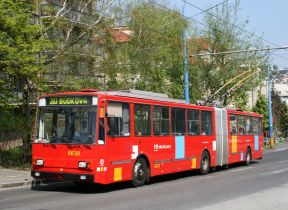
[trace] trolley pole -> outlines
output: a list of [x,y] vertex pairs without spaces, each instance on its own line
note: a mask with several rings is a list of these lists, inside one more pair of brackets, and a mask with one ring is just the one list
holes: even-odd
[[271,85],[270,72],[270,68],[268,65],[268,81],[267,79],[268,85],[268,105],[269,121],[269,130],[270,136],[269,134],[270,140],[270,147],[272,148],[273,144],[274,146],[273,125],[272,109],[271,92]]
[[[185,99],[186,103],[190,104],[189,91],[189,84],[188,69],[187,52],[187,35],[185,29],[183,32],[183,49],[184,65],[184,77],[185,89],[184,94],[185,92]],[[186,4],[184,1],[184,4],[182,14],[184,17],[185,5]]]

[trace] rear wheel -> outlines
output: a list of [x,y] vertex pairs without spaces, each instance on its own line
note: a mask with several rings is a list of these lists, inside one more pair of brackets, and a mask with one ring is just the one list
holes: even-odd
[[133,175],[132,182],[135,187],[139,187],[144,185],[148,178],[148,170],[146,161],[142,158],[138,158],[140,159],[137,159],[134,165],[133,170]]
[[205,150],[202,154],[201,158],[200,167],[200,173],[203,175],[207,174],[209,172],[210,168],[210,157],[207,151]]
[[245,163],[246,166],[250,165],[251,161],[251,157],[252,157],[250,148],[248,146],[246,154]]

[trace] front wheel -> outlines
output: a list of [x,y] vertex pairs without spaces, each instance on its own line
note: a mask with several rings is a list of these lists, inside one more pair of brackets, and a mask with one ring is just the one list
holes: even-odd
[[138,158],[140,159],[137,159],[134,165],[133,170],[133,175],[132,182],[135,187],[139,187],[144,185],[148,178],[148,170],[146,161],[142,158]]
[[200,167],[200,172],[202,175],[206,175],[209,172],[210,168],[210,157],[207,151],[205,150],[202,154],[201,158]]

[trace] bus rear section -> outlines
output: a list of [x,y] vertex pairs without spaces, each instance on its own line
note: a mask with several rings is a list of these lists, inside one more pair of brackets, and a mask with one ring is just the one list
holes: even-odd
[[257,159],[261,159],[263,154],[263,141],[264,139],[262,129],[262,116],[258,114],[254,113],[232,110],[228,110],[221,108],[215,108],[215,113],[216,145],[216,166],[221,166],[230,164],[235,163],[243,162],[247,165],[249,165],[251,161]]

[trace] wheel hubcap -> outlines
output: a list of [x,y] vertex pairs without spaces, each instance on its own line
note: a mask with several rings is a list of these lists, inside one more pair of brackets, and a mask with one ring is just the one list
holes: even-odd
[[247,158],[247,162],[250,162],[250,153],[248,151]]
[[208,167],[208,159],[207,158],[203,158],[202,162],[202,166],[205,171]]
[[141,163],[136,163],[134,170],[135,177],[139,180],[142,180],[144,178],[144,174],[143,165],[142,167]]

